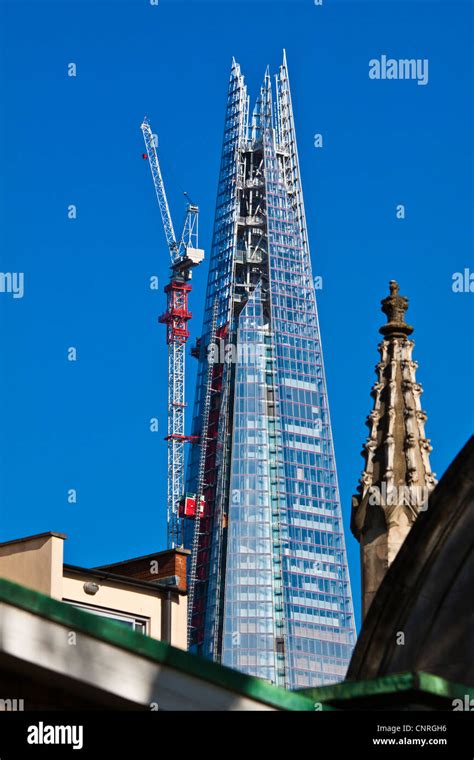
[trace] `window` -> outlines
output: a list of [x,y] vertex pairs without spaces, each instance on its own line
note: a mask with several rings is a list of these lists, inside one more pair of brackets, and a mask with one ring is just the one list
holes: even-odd
[[75,607],[96,615],[106,618],[130,628],[135,631],[145,634],[147,633],[147,619],[117,612],[88,605],[74,602],[64,599],[63,601],[70,604]]

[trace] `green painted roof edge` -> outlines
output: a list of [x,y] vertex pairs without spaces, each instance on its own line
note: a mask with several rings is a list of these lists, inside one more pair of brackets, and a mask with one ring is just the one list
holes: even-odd
[[0,579],[0,602],[4,602],[33,613],[124,649],[146,658],[235,692],[241,695],[281,709],[292,711],[314,711],[314,703],[310,697],[300,692],[293,692],[268,683],[258,678],[244,674],[174,647],[169,644],[130,630],[117,623],[79,609],[34,590],[5,579]]
[[454,683],[437,675],[421,672],[406,672],[381,676],[377,678],[359,681],[346,681],[336,684],[308,689],[299,690],[298,694],[303,694],[311,699],[322,703],[336,701],[356,699],[385,694],[393,694],[399,692],[404,692],[412,690],[450,699],[463,697],[467,695],[474,697],[474,689],[465,685]]
[[393,676],[386,676],[371,680],[350,682],[346,681],[335,684],[308,689],[304,689],[299,691],[309,697],[322,702],[336,700],[352,699],[390,692],[406,690],[413,687],[413,678],[411,673],[404,673]]
[[442,677],[421,671],[418,674],[420,690],[439,696],[450,698],[462,698],[466,695],[474,699],[474,687],[470,687],[465,685],[450,681]]

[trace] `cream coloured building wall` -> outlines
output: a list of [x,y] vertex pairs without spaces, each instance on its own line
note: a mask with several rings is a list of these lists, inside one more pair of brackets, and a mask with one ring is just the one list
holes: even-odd
[[63,546],[65,535],[48,533],[43,535],[34,536],[28,539],[9,542],[0,545],[0,577],[8,579],[58,599],[62,599]]
[[[144,588],[137,591],[119,587],[112,582],[103,582],[99,579],[93,578],[84,573],[85,576],[63,577],[63,601],[85,604],[114,612],[127,614],[133,616],[146,618],[148,622],[147,629],[148,635],[158,639],[162,639],[161,620],[161,600],[156,593],[148,593]],[[92,596],[85,593],[83,586],[87,581],[92,581],[98,584],[99,588],[98,592]]]
[[[140,588],[135,589],[124,587],[121,582],[113,580],[104,580],[94,577],[86,572],[82,575],[69,576],[66,568],[62,581],[62,600],[69,603],[85,604],[97,608],[101,611],[128,615],[139,618],[145,618],[147,622],[147,635],[160,640],[166,640],[166,632],[163,628],[163,606],[166,602],[161,594],[157,591]],[[176,592],[170,592],[171,604],[171,644],[182,649],[187,649],[187,597]],[[84,584],[91,581],[99,586],[97,593],[93,595],[87,594],[84,590]]]
[[172,602],[171,633],[171,643],[175,646],[182,649],[187,650],[187,603],[188,597],[176,594],[175,598]]
[[[169,626],[171,644],[182,649],[187,649],[187,596],[171,590],[168,592],[127,583],[127,577],[122,580],[97,577],[94,571],[81,573],[76,569],[72,572],[63,566],[63,544],[66,537],[62,534],[46,533],[0,544],[0,578],[4,578],[43,593],[61,601],[94,607],[100,611],[126,615],[145,619],[147,624],[147,635],[160,640],[166,639],[167,597],[170,599],[171,622]],[[95,595],[88,594],[83,590],[86,582],[96,583],[99,588]]]

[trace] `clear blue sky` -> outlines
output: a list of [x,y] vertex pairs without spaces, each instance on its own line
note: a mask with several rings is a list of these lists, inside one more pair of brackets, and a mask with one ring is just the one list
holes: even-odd
[[[183,189],[200,204],[201,242],[209,253],[228,77],[233,54],[241,64],[254,99],[267,63],[276,71],[283,47],[287,49],[314,270],[325,278],[319,306],[333,427],[355,603],[359,611],[359,552],[348,528],[351,499],[363,466],[360,452],[366,433],[382,315],[379,302],[394,277],[410,300],[409,320],[415,327],[415,348],[435,472],[440,476],[472,432],[473,351],[472,338],[474,294],[451,292],[452,274],[469,266],[472,272],[473,130],[472,4],[451,2],[330,2],[316,8],[312,0],[229,2],[101,2],[0,2],[0,271],[26,273],[23,300],[0,293],[0,457],[1,541],[50,529],[67,533],[66,562],[89,566],[164,549],[166,486],[166,353],[163,327],[155,320],[165,307],[164,294],[148,290],[148,278],[155,273],[166,284],[168,258],[147,162],[142,160],[141,120],[146,113],[159,136],[162,165],[177,228],[184,212]],[[429,58],[429,85],[409,81],[370,81],[368,61],[384,54],[394,58]],[[192,335],[200,332],[207,262],[194,277]],[[194,393],[194,362],[188,359],[188,400]],[[149,418],[159,417],[161,433],[149,433]],[[313,134],[323,133],[324,149],[313,147]],[[69,346],[77,347],[78,362],[66,361]],[[77,220],[67,219],[67,205],[77,204]],[[396,220],[395,208],[405,203],[406,220]],[[77,488],[77,505],[66,501],[69,488]],[[77,64],[77,78],[66,76],[69,62]]]

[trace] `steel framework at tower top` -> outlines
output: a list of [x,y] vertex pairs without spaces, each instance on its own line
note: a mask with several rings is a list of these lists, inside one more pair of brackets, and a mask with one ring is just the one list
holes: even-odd
[[167,311],[158,319],[167,326],[166,338],[168,347],[168,422],[166,439],[168,443],[167,484],[167,510],[168,544],[170,548],[182,545],[182,522],[179,513],[179,504],[184,495],[184,453],[185,443],[194,440],[191,436],[185,436],[185,347],[189,334],[187,324],[192,315],[188,308],[188,298],[190,290],[191,270],[204,259],[204,251],[198,247],[198,206],[188,203],[183,230],[179,241],[176,239],[156,149],[156,139],[152,132],[146,116],[141,126],[146,148],[144,156],[149,162],[171,261],[171,269],[170,280],[165,289],[167,296]]

